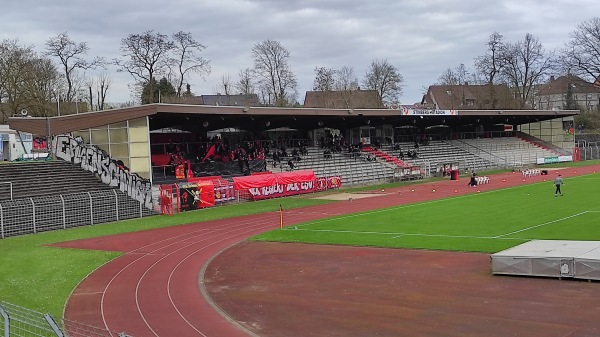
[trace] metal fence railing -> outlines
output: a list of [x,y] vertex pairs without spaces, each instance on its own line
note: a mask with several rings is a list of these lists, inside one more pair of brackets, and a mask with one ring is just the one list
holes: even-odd
[[28,234],[32,234],[47,231],[103,223],[135,218],[139,218],[156,213],[146,208],[143,203],[134,200],[115,189],[106,190],[69,194],[0,201],[0,238]]
[[584,147],[579,147],[580,159],[581,160],[593,160],[600,159],[600,147],[598,146],[588,146]]
[[49,314],[45,314],[6,302],[0,301],[0,337],[132,337],[123,332],[118,333],[102,328],[96,327],[78,322],[63,319],[58,322]]

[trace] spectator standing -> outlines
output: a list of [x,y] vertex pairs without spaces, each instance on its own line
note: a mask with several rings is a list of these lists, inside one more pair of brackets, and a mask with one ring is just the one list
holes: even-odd
[[565,185],[564,184],[563,180],[560,174],[555,178],[554,182],[555,188],[555,197],[556,197],[560,194],[562,197],[563,195],[563,194],[561,190],[561,185]]

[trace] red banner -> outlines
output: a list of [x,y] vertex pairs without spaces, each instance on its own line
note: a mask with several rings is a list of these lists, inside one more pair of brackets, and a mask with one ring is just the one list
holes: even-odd
[[280,197],[305,193],[314,192],[316,189],[316,178],[312,170],[285,172],[274,174],[266,174],[238,177],[233,178],[237,190],[248,190],[254,200],[269,198]]
[[164,214],[172,215],[174,214],[173,203],[173,185],[171,184],[167,184],[163,185],[159,186],[160,195],[160,199],[161,213]]
[[264,174],[262,175],[257,175],[234,177],[233,178],[235,185],[236,190],[243,190],[260,187],[267,186],[272,186],[277,184],[276,174]]
[[171,155],[169,154],[152,154],[151,157],[151,161],[153,166],[165,166],[170,164],[171,160]]
[[333,176],[327,178],[327,188],[330,189],[334,189],[341,188],[342,186],[342,180],[340,176]]

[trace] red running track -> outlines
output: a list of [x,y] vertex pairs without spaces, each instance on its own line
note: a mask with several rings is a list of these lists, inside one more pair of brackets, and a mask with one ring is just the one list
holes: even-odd
[[[275,212],[118,235],[60,243],[56,246],[75,248],[120,251],[125,254],[97,269],[79,284],[68,301],[65,312],[66,319],[106,328],[112,331],[123,331],[134,337],[155,336],[192,336],[221,337],[252,336],[252,333],[217,309],[204,294],[203,269],[211,259],[229,246],[262,232],[279,228],[279,213]],[[520,173],[508,173],[491,176],[491,183],[474,188],[466,187],[468,180],[451,181],[447,180],[415,185],[405,185],[387,190],[379,196],[352,200],[351,207],[348,200],[323,205],[284,211],[285,224],[290,225],[326,217],[370,210],[398,205],[486,191],[553,179],[559,171],[564,177],[594,173],[600,170],[600,165],[581,168],[573,168],[550,171],[550,175],[524,178]]]

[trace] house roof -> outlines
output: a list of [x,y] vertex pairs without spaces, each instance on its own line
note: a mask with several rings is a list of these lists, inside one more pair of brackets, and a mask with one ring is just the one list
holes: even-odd
[[515,99],[510,90],[506,85],[434,85],[429,87],[428,91],[423,97],[421,104],[426,107],[430,107],[439,109],[462,110],[477,110],[494,109],[511,110],[519,108],[519,101]]
[[309,91],[305,93],[304,108],[318,108],[341,109],[372,109],[383,108],[383,103],[376,90],[353,90],[349,91]]
[[569,85],[573,85],[571,87],[572,93],[600,93],[600,86],[586,81],[575,75],[570,74],[562,76],[555,79],[551,79],[549,83],[542,87],[537,94],[537,96],[558,95],[567,93]]

